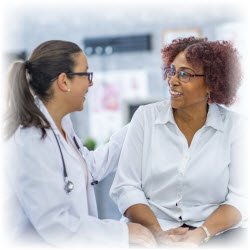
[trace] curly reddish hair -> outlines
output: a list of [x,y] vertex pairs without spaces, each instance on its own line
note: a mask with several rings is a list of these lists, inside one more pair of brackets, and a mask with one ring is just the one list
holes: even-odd
[[223,104],[228,106],[234,103],[238,89],[239,89],[241,81],[241,70],[238,53],[230,41],[210,41],[206,38],[201,38],[189,37],[187,38],[176,39],[172,41],[172,43],[167,45],[161,50],[164,67],[169,67],[179,53],[185,51],[187,61],[193,66],[203,66],[205,77],[205,81],[209,88],[210,92],[210,103],[214,103]]

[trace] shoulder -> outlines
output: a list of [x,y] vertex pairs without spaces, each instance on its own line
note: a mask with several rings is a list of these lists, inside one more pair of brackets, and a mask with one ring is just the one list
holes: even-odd
[[247,131],[249,123],[249,121],[248,117],[244,115],[225,107],[220,105],[217,105],[219,111],[222,119],[224,129],[227,131],[232,133],[232,135],[234,135],[245,134]]
[[138,112],[142,113],[143,115],[147,117],[152,117],[150,118],[154,119],[162,112],[167,110],[171,107],[170,102],[169,100],[164,100],[162,101],[161,101],[145,105],[141,105],[138,109]]
[[49,146],[51,144],[51,140],[48,135],[49,130],[45,131],[48,133],[47,134],[43,139],[42,137],[42,133],[41,129],[34,127],[22,128],[24,127],[20,126],[18,128],[9,140],[5,144],[7,148],[12,148],[10,149],[16,151],[14,152],[20,151],[24,153],[28,151],[32,151],[37,150],[37,146],[43,147],[44,145],[44,148]]
[[244,123],[248,121],[248,118],[244,115],[230,109],[226,107],[220,105],[216,105],[221,115],[221,117],[224,123],[228,123],[233,125],[234,124],[240,123]]

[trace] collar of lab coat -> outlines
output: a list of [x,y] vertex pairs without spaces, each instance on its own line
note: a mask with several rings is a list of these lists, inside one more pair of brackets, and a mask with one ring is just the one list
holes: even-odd
[[[69,154],[76,158],[75,154],[73,153],[71,148],[66,141],[57,127],[53,119],[49,113],[47,109],[41,100],[36,96],[35,97],[35,103],[40,110],[44,115],[50,124],[51,127],[55,133],[58,139],[60,140],[61,144]],[[76,136],[73,129],[72,123],[68,114],[62,119],[62,126],[64,130],[68,136],[69,139],[72,140],[73,136]]]
[[[222,131],[223,131],[223,120],[222,115],[217,104],[209,104],[209,107],[207,117],[205,124],[205,127],[212,127],[217,130]],[[156,116],[155,123],[156,124],[164,124],[171,123],[175,125],[176,125],[173,114],[173,110],[170,103],[167,100],[158,112]]]

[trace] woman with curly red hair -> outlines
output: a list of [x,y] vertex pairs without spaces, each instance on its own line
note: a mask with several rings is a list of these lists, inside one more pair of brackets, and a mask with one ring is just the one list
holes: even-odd
[[[214,236],[214,242],[228,235],[234,234],[237,230],[231,230],[242,226],[246,216],[246,199],[244,193],[243,182],[246,169],[244,139],[246,135],[243,128],[244,120],[241,116],[226,108],[235,101],[237,91],[240,85],[241,73],[238,53],[229,41],[209,41],[205,38],[190,38],[177,39],[162,49],[162,55],[164,66],[164,75],[169,87],[171,99],[149,105],[141,106],[135,113],[130,125],[121,154],[118,170],[110,193],[123,215],[133,222],[139,223],[150,229],[159,244],[184,244],[188,243],[199,245],[207,241]],[[184,226],[189,231],[183,231],[178,235],[172,235],[165,230]]]

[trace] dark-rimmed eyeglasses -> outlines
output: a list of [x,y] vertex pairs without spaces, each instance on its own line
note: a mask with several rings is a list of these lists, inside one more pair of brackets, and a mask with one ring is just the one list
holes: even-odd
[[174,65],[170,65],[170,67],[164,67],[163,70],[164,79],[171,80],[171,78],[175,76],[176,73],[179,81],[185,83],[189,82],[191,78],[205,76],[204,74],[196,74],[193,70],[189,68],[183,67],[176,71],[176,69]]
[[69,72],[71,73],[66,73],[66,75],[71,76],[76,76],[74,75],[79,76],[87,76],[88,78],[88,79],[90,86],[93,85],[93,81],[92,83],[93,77],[93,72]]
[[[92,86],[93,84],[93,80],[92,82],[93,78],[93,72],[69,72],[65,74],[68,76],[86,76],[88,77],[89,85]],[[50,81],[52,82],[55,81],[58,77],[58,76],[54,78]]]

